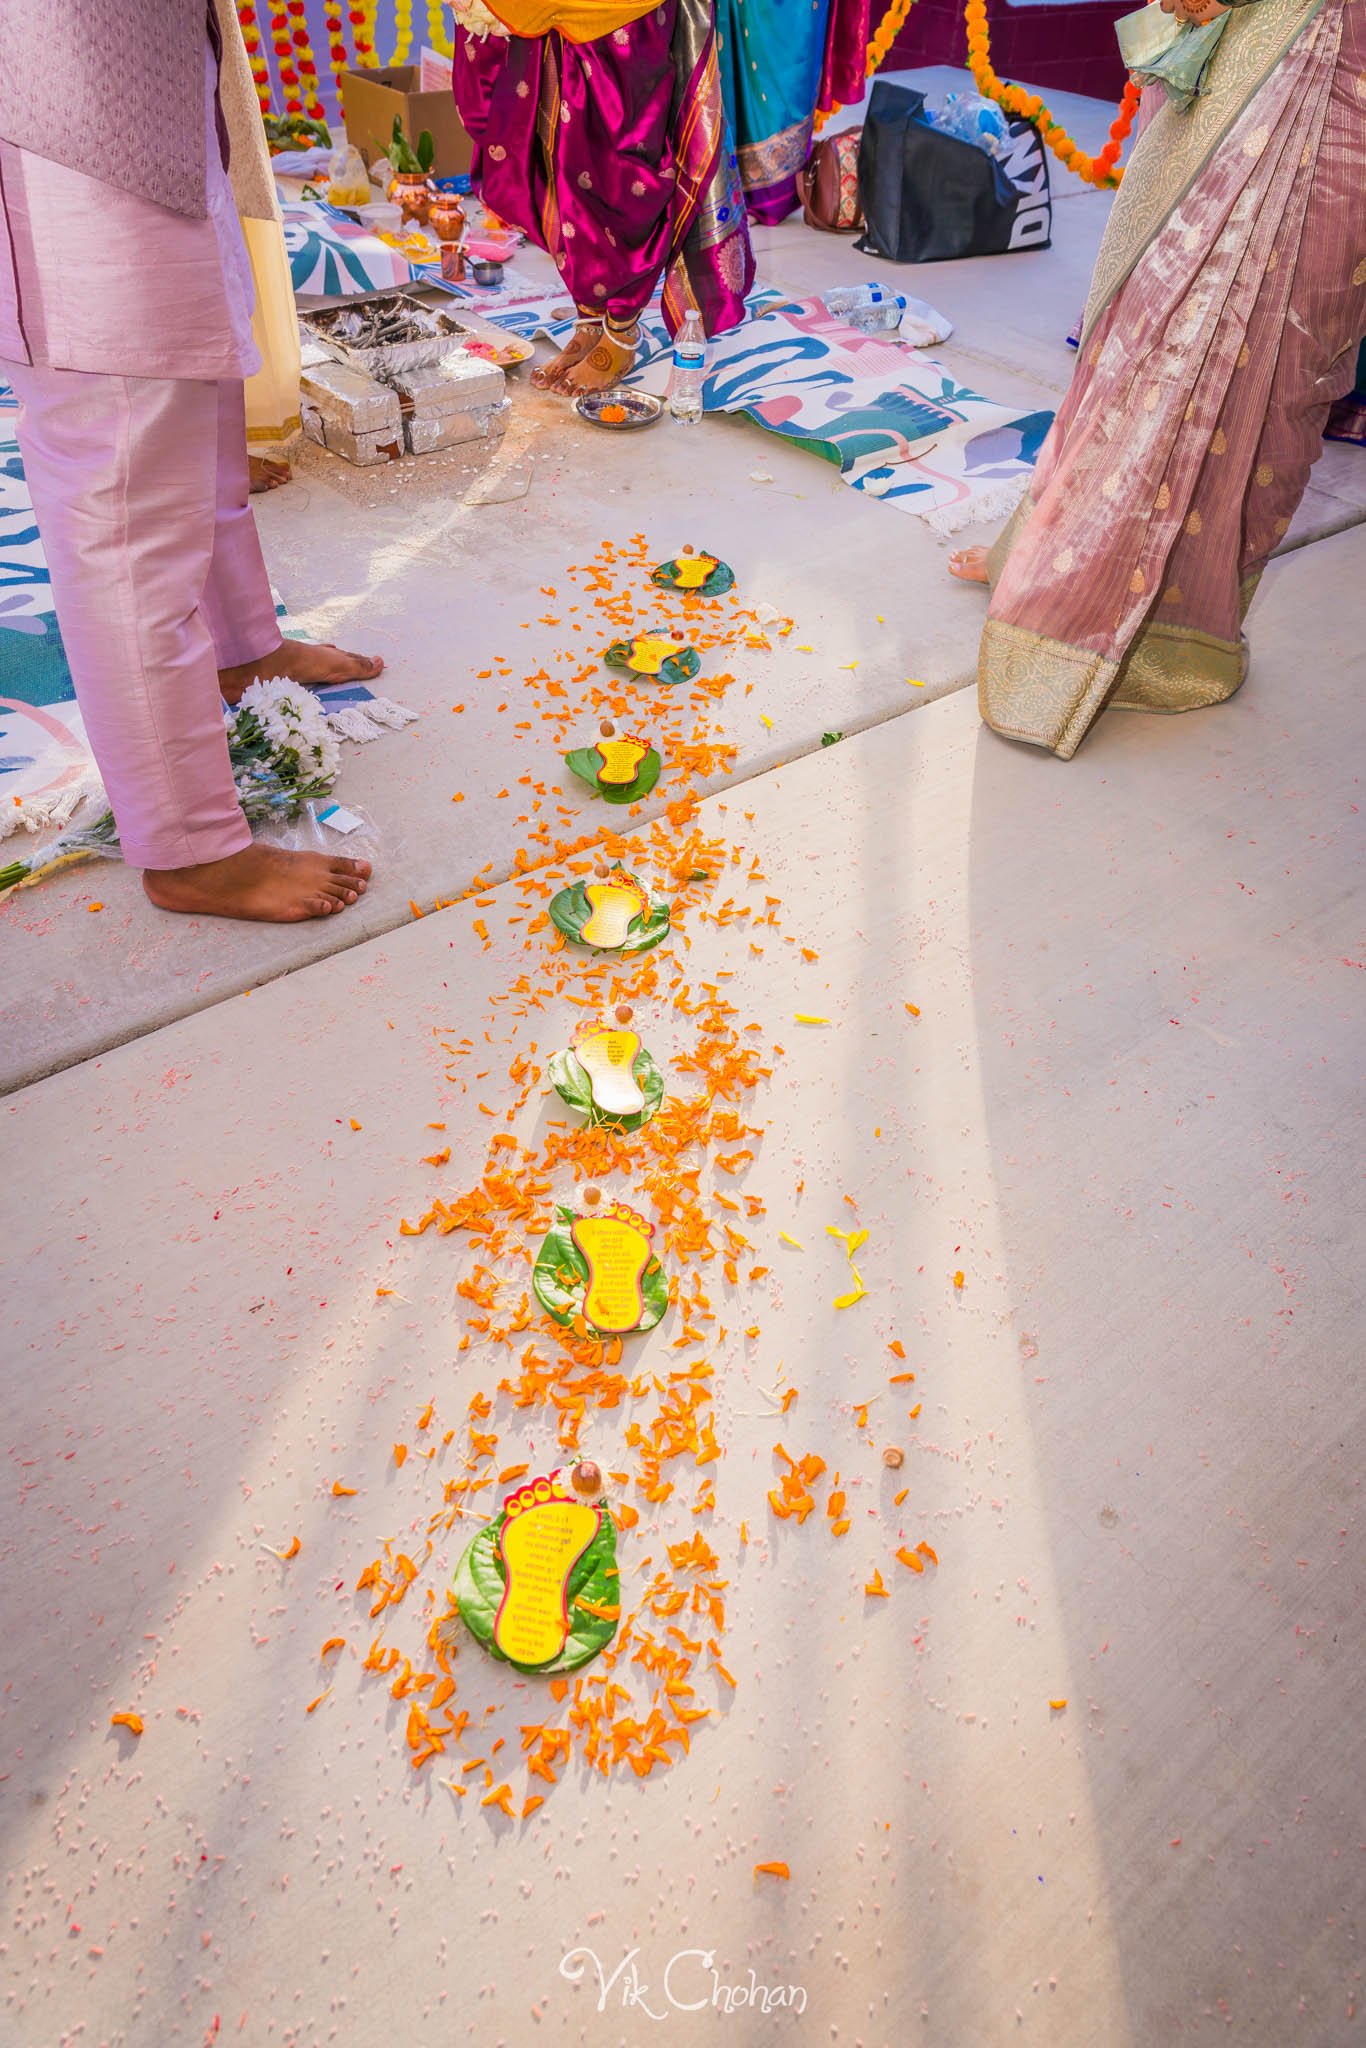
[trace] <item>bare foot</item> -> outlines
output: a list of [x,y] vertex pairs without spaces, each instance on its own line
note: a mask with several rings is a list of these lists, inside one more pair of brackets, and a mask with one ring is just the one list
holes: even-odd
[[976,546],[954,552],[949,558],[949,573],[959,580],[983,584],[989,584],[988,563],[988,548],[981,546]]
[[332,915],[355,902],[365,891],[371,871],[369,862],[276,848],[256,843],[225,859],[180,869],[144,872],[144,889],[152,904],[169,911],[256,921],[293,922]]
[[581,361],[572,367],[561,380],[560,388],[572,396],[592,390],[608,389],[616,385],[634,366],[637,350],[635,342],[623,343],[604,331],[596,347]]
[[531,372],[531,383],[538,389],[550,390],[559,388],[568,370],[589,356],[602,339],[601,322],[580,323],[576,325],[569,342],[549,364],[538,367]]
[[346,682],[374,680],[385,667],[382,658],[352,654],[330,644],[284,639],[276,650],[254,661],[219,671],[219,688],[224,701],[235,706],[253,680],[284,678],[313,689]]
[[255,494],[270,491],[290,481],[292,476],[291,466],[287,460],[249,456],[249,492]]

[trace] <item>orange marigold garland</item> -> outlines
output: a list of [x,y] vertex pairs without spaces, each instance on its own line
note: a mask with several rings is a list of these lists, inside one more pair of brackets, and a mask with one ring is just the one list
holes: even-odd
[[1106,145],[1094,159],[1081,149],[1054,118],[1041,99],[1018,86],[1004,83],[991,67],[986,0],[967,0],[968,63],[979,93],[998,104],[1006,113],[1034,121],[1043,142],[1064,164],[1084,180],[1098,187],[1118,186],[1124,175],[1117,162],[1124,142],[1131,129],[1142,91],[1132,78],[1128,82]]

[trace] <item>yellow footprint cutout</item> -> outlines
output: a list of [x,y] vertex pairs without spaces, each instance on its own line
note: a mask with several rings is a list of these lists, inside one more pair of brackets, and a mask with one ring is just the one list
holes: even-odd
[[627,938],[631,922],[637,916],[646,917],[649,908],[648,897],[640,882],[632,875],[620,873],[601,881],[588,882],[584,894],[592,913],[582,926],[581,937],[585,943],[608,950],[620,947]]
[[653,635],[642,635],[630,643],[629,660],[631,669],[637,674],[653,676],[660,673],[665,662],[677,655],[679,651],[679,643],[670,638]]
[[704,585],[718,565],[718,559],[704,554],[685,556],[676,559],[675,566],[677,587],[684,590],[699,589]]
[[635,781],[642,762],[649,751],[649,742],[634,734],[598,740],[595,749],[603,763],[596,778],[601,785],[626,786]]
[[651,1258],[652,1225],[630,1208],[615,1204],[600,1215],[576,1217],[570,1234],[589,1263],[589,1278],[583,1306],[584,1321],[604,1335],[622,1334],[637,1329],[645,1309],[639,1281]]
[[645,1108],[645,1097],[633,1073],[635,1059],[640,1049],[640,1039],[634,1031],[607,1027],[585,1022],[576,1030],[571,1050],[588,1077],[594,1104],[609,1115],[624,1116],[639,1114]]
[[514,1664],[531,1667],[547,1663],[561,1653],[570,1631],[566,1585],[574,1567],[599,1531],[602,1509],[575,1499],[556,1480],[541,1478],[504,1499],[505,1522],[498,1539],[507,1583],[494,1625],[494,1644]]

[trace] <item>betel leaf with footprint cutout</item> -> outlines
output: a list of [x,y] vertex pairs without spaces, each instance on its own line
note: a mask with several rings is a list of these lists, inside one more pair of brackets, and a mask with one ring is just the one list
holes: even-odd
[[[620,1598],[614,1524],[607,1510],[571,1500],[556,1482],[535,1481],[507,1498],[500,1513],[476,1534],[457,1562],[452,1589],[463,1621],[488,1654],[520,1670],[548,1677],[575,1670],[603,1652],[619,1628]],[[518,1555],[536,1535],[534,1518],[548,1514],[558,1518],[549,1549],[574,1558],[561,1585],[542,1569],[537,1569],[530,1599],[518,1614],[508,1590],[518,1594]]]
[[548,1077],[563,1101],[594,1125],[604,1125],[622,1133],[636,1131],[652,1120],[664,1097],[664,1080],[657,1064],[633,1032],[585,1021],[575,1032],[573,1045],[553,1054],[547,1064]]
[[596,950],[632,954],[653,948],[670,932],[670,911],[667,902],[650,900],[642,884],[618,865],[601,877],[582,877],[555,895],[548,908],[553,924],[567,938]]
[[624,669],[638,679],[647,679],[670,685],[692,680],[701,670],[701,657],[697,650],[681,639],[658,634],[641,634],[629,640],[614,641],[604,652],[603,659],[607,666]]
[[648,741],[636,735],[601,738],[592,747],[575,749],[564,756],[568,767],[599,796],[614,804],[631,804],[640,800],[656,786],[661,770],[661,757]]
[[720,595],[729,590],[735,582],[734,572],[725,562],[706,553],[685,550],[683,554],[660,564],[651,571],[651,580],[657,586],[709,597]]
[[533,1268],[532,1285],[538,1300],[555,1321],[568,1328],[578,1319],[597,1336],[622,1335],[653,1328],[667,1312],[670,1288],[662,1267],[649,1246],[654,1228],[635,1212],[620,1205],[608,1205],[601,1214],[579,1215],[571,1206],[557,1205],[553,1224],[543,1242]]

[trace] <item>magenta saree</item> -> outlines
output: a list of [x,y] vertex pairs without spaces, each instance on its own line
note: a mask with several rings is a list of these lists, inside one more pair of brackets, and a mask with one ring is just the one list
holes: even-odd
[[1366,57],[1365,0],[1257,0],[1231,16],[1204,96],[1186,115],[1164,107],[1138,146],[1102,242],[1073,384],[1042,454],[1027,497],[991,554],[993,594],[979,658],[979,707],[994,730],[1071,756],[1102,707],[1178,711],[1222,702],[1241,685],[1248,662],[1241,624],[1269,555],[1286,532],[1318,450],[1329,405],[1349,387],[1366,318],[1366,211],[1363,207],[1363,119],[1356,86]]
[[455,42],[454,91],[461,117],[476,146],[474,181],[488,205],[551,253],[581,316],[604,316],[623,326],[640,314],[664,281],[663,313],[672,333],[694,303],[710,335],[740,324],[754,269],[744,208],[722,106],[710,0],[664,0],[651,13],[594,41],[574,44],[555,31],[535,38],[475,38],[460,29]]

